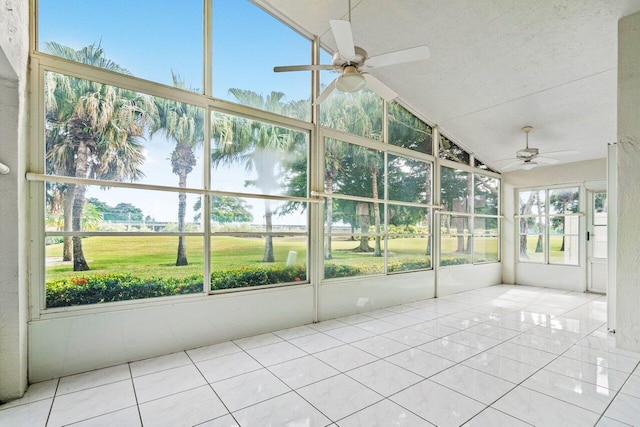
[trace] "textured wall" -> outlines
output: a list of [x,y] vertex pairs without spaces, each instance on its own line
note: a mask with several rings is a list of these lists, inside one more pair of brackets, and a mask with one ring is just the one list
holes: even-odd
[[617,273],[617,288],[616,303],[617,307],[616,324],[617,345],[622,348],[640,352],[640,273],[640,228],[637,223],[640,216],[640,132],[640,48],[640,12],[619,20],[618,65],[618,162],[617,166],[618,200],[616,269]]
[[28,2],[23,0],[3,0],[0,6],[0,161],[11,167],[10,174],[0,176],[0,244],[0,402],[21,396],[26,387],[27,371],[27,262],[27,209],[26,184],[24,177],[27,160],[26,90],[28,54]]

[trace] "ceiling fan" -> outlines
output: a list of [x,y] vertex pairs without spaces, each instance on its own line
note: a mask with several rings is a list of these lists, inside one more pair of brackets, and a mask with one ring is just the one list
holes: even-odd
[[524,149],[516,151],[515,162],[513,158],[503,159],[495,161],[498,165],[503,162],[503,167],[499,167],[502,171],[515,170],[517,169],[530,170],[540,165],[551,165],[559,163],[561,160],[550,157],[550,155],[559,156],[577,154],[577,150],[568,150],[540,153],[538,148],[529,147],[529,142],[528,140],[529,134],[533,129],[533,127],[526,125],[522,129],[526,136],[526,144]]
[[357,92],[366,86],[387,101],[394,99],[398,94],[367,71],[379,68],[404,63],[425,60],[431,56],[428,46],[420,46],[369,57],[364,49],[354,45],[351,24],[351,4],[349,0],[349,20],[330,20],[330,25],[337,47],[337,52],[333,55],[332,64],[322,65],[308,65],[280,66],[274,67],[274,72],[281,72],[315,70],[336,70],[340,75],[329,84],[316,99],[314,104],[319,104],[325,100],[334,89],[344,92]]

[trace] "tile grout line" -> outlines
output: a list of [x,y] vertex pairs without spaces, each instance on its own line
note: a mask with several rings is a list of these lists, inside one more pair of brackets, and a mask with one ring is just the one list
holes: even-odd
[[[227,405],[218,394],[206,377],[188,353],[185,350],[185,353],[195,368],[200,374],[214,394],[218,399],[221,403],[227,412],[234,420],[239,426],[241,424],[237,420],[233,414],[229,409]],[[222,416],[213,418],[213,420],[225,416],[221,415]],[[206,420],[202,423],[207,422],[212,420]]]
[[56,384],[55,391],[54,389],[54,394],[52,400],[51,405],[48,412],[46,421],[45,422],[45,427],[48,425],[52,412],[54,403],[57,396],[57,392],[59,387],[60,382],[60,378],[58,378]]
[[[604,418],[605,414],[610,407],[618,396],[620,393],[624,394],[626,393],[622,393],[622,390],[636,370],[637,370],[640,365],[640,362],[637,362],[635,367],[629,374],[629,375],[620,388],[615,394],[614,396],[601,414],[596,423],[596,424],[599,423],[602,418]],[[610,417],[615,420],[623,423],[626,424],[626,422],[621,421],[617,419]]]

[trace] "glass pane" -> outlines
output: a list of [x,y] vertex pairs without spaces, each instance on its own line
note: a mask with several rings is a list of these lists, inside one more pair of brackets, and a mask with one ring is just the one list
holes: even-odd
[[597,258],[607,258],[607,226],[595,226],[593,229],[594,231],[592,239],[593,239],[593,252],[592,257]]
[[390,154],[388,154],[388,196],[390,200],[404,201],[406,202],[431,204],[431,196],[432,182],[431,173],[432,167],[430,163]]
[[579,235],[579,217],[575,216],[555,216],[549,218],[550,225],[549,230],[549,235],[559,235],[566,234]]
[[500,173],[495,170],[491,168],[478,159],[474,159],[474,166],[479,169],[490,171],[496,173]]
[[579,190],[576,186],[575,188],[557,189],[549,190],[549,214],[568,213],[577,213],[579,210]]
[[534,191],[519,191],[519,215],[535,215],[540,214],[544,215],[546,212],[546,203],[545,192],[544,190]]
[[445,211],[456,212],[470,213],[471,180],[468,172],[454,169],[442,166],[441,169],[441,202],[445,207]]
[[353,144],[331,139],[326,139],[325,146],[325,192],[372,198],[384,198],[384,182],[383,178],[384,166],[384,154],[380,151]]
[[478,174],[474,174],[474,209],[476,214],[498,215],[500,189],[500,179]]
[[520,217],[519,220],[519,226],[520,234],[544,234],[545,232],[546,217]]
[[[216,290],[267,285],[271,284],[307,281],[307,258],[308,236],[260,236],[253,233],[239,234],[233,235],[212,236],[211,241],[211,267],[212,275],[211,290]],[[265,261],[270,258],[274,261]]]
[[470,233],[468,217],[456,216],[445,214],[440,214],[441,240],[440,266],[463,264],[472,263],[470,249],[471,251],[471,241],[472,237]]
[[605,192],[598,193],[594,193],[594,205],[593,209],[594,214],[593,223],[595,225],[607,225],[607,214],[608,210],[607,193]]
[[[297,204],[281,201],[235,198],[223,198],[212,196],[212,227],[211,254],[212,290],[290,282],[306,281],[307,268],[308,226],[307,203]],[[303,236],[295,235],[303,232]]]
[[545,249],[544,234],[532,235],[520,234],[519,245],[520,249],[519,254],[519,261],[535,262],[544,263],[545,261]]
[[560,264],[579,265],[579,238],[576,234],[572,236],[568,235],[553,235],[549,237],[550,248],[549,261],[552,264]]
[[311,73],[306,71],[274,73],[273,66],[309,64],[311,44],[309,40],[303,37],[247,0],[213,0],[213,96],[248,106],[304,120],[310,120],[311,104],[310,100],[311,80]]
[[474,217],[474,263],[499,261],[498,244],[499,233],[498,224],[499,219],[494,218]]
[[395,102],[388,103],[388,137],[389,143],[393,145],[418,151],[427,154],[433,154],[432,132],[432,128],[403,107]]
[[[111,187],[86,186],[46,182],[46,197],[45,226],[47,232],[78,231],[149,232],[198,232],[202,230],[202,223],[196,210],[198,199],[197,195],[166,192],[150,191]],[[74,218],[79,218],[76,224]]]
[[218,113],[212,113],[212,171],[211,176],[212,188],[216,190],[274,195],[307,196],[308,133],[301,132],[235,116]]
[[383,273],[384,257],[384,204],[326,198],[325,209],[324,254],[325,262],[325,278],[331,278]]
[[439,157],[468,165],[470,162],[470,157],[469,153],[443,135],[440,135],[440,144]]
[[117,181],[132,181],[149,184],[189,187],[202,187],[202,149],[204,134],[204,108],[143,94],[116,87],[52,72],[45,72],[45,107],[46,173],[57,175]]
[[[203,238],[196,236],[144,236],[116,237],[94,236],[92,237],[74,237],[74,244],[80,242],[90,270],[86,271],[73,271],[73,261],[63,261],[63,241],[49,242],[45,249],[46,263],[46,304],[47,308],[118,301],[192,293],[203,292]],[[176,250],[181,240],[188,250],[188,265],[176,266]]]
[[389,224],[388,228],[387,253],[388,264],[387,268],[388,272],[395,272],[431,268],[432,240],[430,235],[431,209],[393,205],[389,205],[388,210]]
[[201,0],[182,0],[177,8],[168,3],[153,5],[148,2],[135,2],[124,0],[97,1],[93,0],[80,1],[72,0],[38,0],[38,50],[75,61],[169,85],[174,85],[174,77],[178,75],[185,88],[200,92],[203,85],[203,4]]

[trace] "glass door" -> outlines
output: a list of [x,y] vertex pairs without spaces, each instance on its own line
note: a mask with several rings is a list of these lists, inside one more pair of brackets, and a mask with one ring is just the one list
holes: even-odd
[[606,191],[588,191],[588,198],[589,204],[587,230],[587,255],[588,259],[587,278],[587,287],[590,292],[606,293],[607,285],[607,195]]

